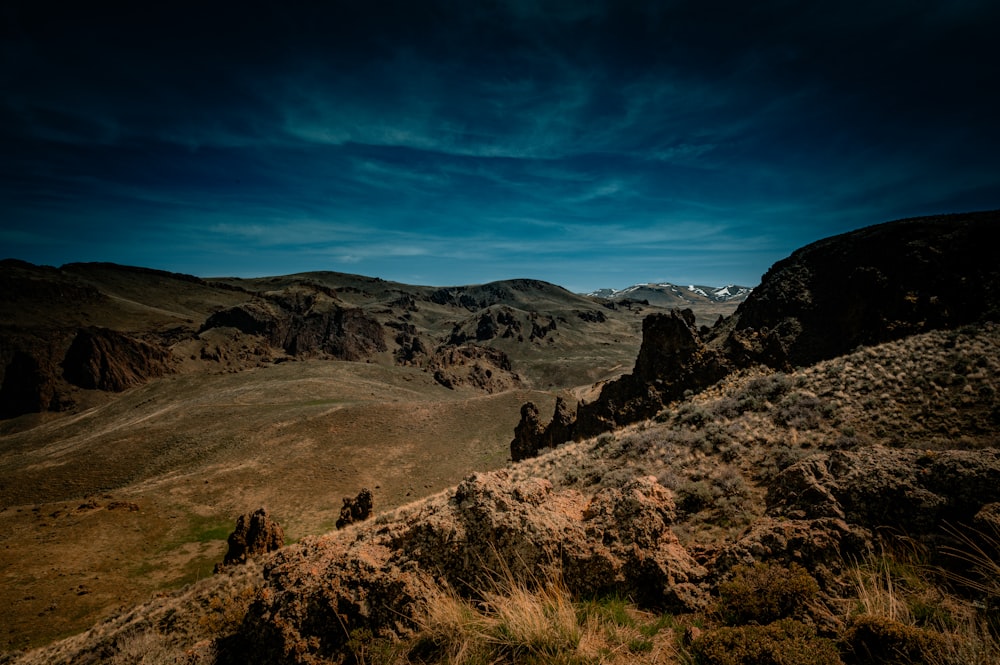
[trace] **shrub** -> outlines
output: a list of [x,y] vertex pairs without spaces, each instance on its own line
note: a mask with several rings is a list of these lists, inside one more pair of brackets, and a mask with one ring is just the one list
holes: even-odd
[[842,665],[835,643],[829,639],[817,637],[812,627],[789,618],[764,626],[724,627],[704,634],[692,643],[691,649],[697,665]]
[[905,665],[916,662],[926,662],[934,657],[944,646],[942,635],[938,633],[908,625],[887,617],[878,615],[861,615],[851,619],[844,634],[844,643],[860,662],[890,665]]
[[677,507],[683,512],[689,514],[694,514],[714,504],[717,496],[711,484],[703,480],[686,482],[676,488],[677,502]]
[[752,566],[736,566],[732,579],[719,585],[719,610],[724,621],[731,625],[753,622],[764,624],[791,616],[817,595],[819,588],[817,583],[802,566],[794,563],[787,568],[781,566],[757,562]]
[[833,405],[812,395],[797,392],[789,395],[782,400],[775,414],[775,421],[784,426],[805,430],[818,428],[822,420],[831,416],[833,412]]

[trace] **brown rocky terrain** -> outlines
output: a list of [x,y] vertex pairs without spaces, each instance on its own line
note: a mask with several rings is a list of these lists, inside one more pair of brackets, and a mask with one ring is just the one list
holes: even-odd
[[[886,630],[908,628],[919,645],[925,637],[942,650],[937,663],[991,663],[1000,644],[987,633],[971,637],[959,628],[992,611],[999,590],[960,557],[968,536],[990,552],[991,519],[1000,500],[1000,457],[997,450],[1000,325],[983,324],[956,331],[937,331],[867,348],[790,373],[740,371],[705,391],[670,404],[654,418],[595,438],[565,444],[502,470],[475,474],[438,494],[328,535],[309,537],[245,568],[231,570],[119,615],[80,636],[16,658],[14,662],[96,662],[122,652],[140,636],[155,648],[199,662],[355,662],[403,662],[421,652],[419,638],[435,608],[455,597],[482,598],[496,574],[537,581],[557,577],[573,599],[623,594],[639,607],[673,618],[654,643],[662,649],[660,662],[680,663],[704,652],[737,621],[793,621],[818,654],[831,647],[840,662],[873,662],[857,654],[877,647]],[[784,589],[777,580],[804,580],[810,600],[775,609],[741,608],[750,618],[726,619],[731,588],[755,599]],[[862,609],[883,565],[892,566],[893,601],[909,609],[890,620],[872,608]],[[972,659],[955,644],[975,638],[981,655]],[[607,656],[580,651],[584,663],[615,660]],[[931,602],[937,610],[918,621],[911,614]],[[625,651],[635,661],[646,662],[646,651]],[[880,405],[878,418],[870,418],[872,399]]]
[[[97,622],[89,631],[40,649],[6,656],[11,663],[134,662],[137,655],[160,662],[557,662],[760,663],[996,663],[1000,647],[996,626],[1000,561],[1000,463],[996,434],[1000,421],[1000,329],[995,298],[996,271],[979,252],[958,258],[997,218],[992,213],[899,222],[818,243],[779,263],[733,317],[705,330],[692,312],[654,313],[645,319],[631,375],[605,371],[594,391],[555,381],[580,369],[573,361],[557,367],[541,350],[557,344],[587,352],[584,326],[600,322],[598,315],[532,314],[526,302],[555,297],[559,291],[532,281],[432,291],[428,301],[400,295],[395,306],[364,304],[371,283],[341,285],[338,308],[356,307],[401,335],[367,363],[320,360],[282,362],[244,373],[220,375],[196,443],[178,442],[189,455],[215,437],[223,439],[188,467],[167,461],[170,450],[142,448],[150,437],[123,441],[169,473],[139,472],[111,496],[52,512],[4,510],[10,525],[44,521],[75,528],[91,513],[135,521],[168,497],[191,496],[186,505],[210,505],[212,495],[196,483],[236,487],[264,471],[269,477],[243,496],[270,505],[299,541]],[[367,424],[399,422],[410,439],[408,420],[393,420],[390,396],[411,419],[419,408],[481,430],[502,407],[513,409],[484,451],[511,437],[512,464],[457,463],[456,439],[448,456],[431,447],[386,445],[353,453],[347,443],[326,444],[342,424],[371,413]],[[90,448],[91,430],[59,418],[7,435],[4,462],[25,482],[2,487],[14,507],[53,488],[26,489],[59,478],[61,458]],[[447,348],[492,341],[482,356],[526,382],[514,391],[471,383],[447,385],[419,359],[433,346],[420,341],[436,310],[426,303],[467,309],[473,316],[449,320]],[[315,504],[316,487],[336,485],[307,448],[322,447],[351,469],[354,488],[375,486],[377,515],[324,536],[304,509]],[[184,395],[183,382],[205,380],[196,373],[166,376],[125,392],[104,407],[132,414],[130,427],[172,429],[156,390]],[[448,469],[426,498],[407,504],[399,489],[427,453]],[[253,420],[235,441],[205,425],[219,420],[219,408]],[[883,289],[832,287],[836,274],[880,276]],[[961,274],[930,278],[909,273],[929,264]],[[74,478],[67,472],[54,486],[72,498]],[[275,382],[278,393],[246,381],[256,373]],[[272,485],[297,473],[321,483]],[[275,415],[264,408],[275,393],[287,401]],[[538,379],[578,390],[539,391]],[[369,401],[357,393],[376,386],[387,393]],[[405,464],[373,464],[373,458],[394,455]],[[284,289],[297,278],[276,278],[267,288]],[[107,465],[111,479],[136,467]],[[234,446],[243,454],[244,470],[232,466]],[[185,411],[197,410],[200,391],[191,393]],[[855,313],[872,328],[851,326]],[[973,295],[950,293],[961,284]]]
[[[643,311],[619,309],[538,281],[520,280],[468,287],[419,287],[332,272],[257,279],[208,279],[112,264],[70,264],[57,269],[7,259],[0,263],[0,569],[0,649],[23,648],[77,632],[117,609],[208,575],[225,553],[235,517],[263,505],[279,518],[289,541],[331,530],[338,519],[341,499],[369,486],[380,509],[390,509],[459,482],[468,472],[503,466],[519,404],[528,398],[549,408],[554,398],[621,373],[639,348]],[[124,503],[138,510],[109,509]]]

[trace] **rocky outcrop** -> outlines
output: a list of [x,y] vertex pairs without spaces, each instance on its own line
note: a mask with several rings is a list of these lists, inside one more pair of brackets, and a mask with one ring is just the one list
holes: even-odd
[[[551,424],[541,429],[546,433],[535,445],[535,449],[593,436],[639,420],[651,418],[663,408],[664,404],[682,397],[685,391],[702,389],[717,382],[732,369],[724,354],[707,346],[702,340],[696,327],[693,313],[689,310],[679,311],[675,310],[670,313],[650,315],[643,322],[643,340],[633,371],[605,385],[595,402],[579,404],[574,418],[568,417],[565,404],[558,404]],[[512,458],[516,446],[520,452],[529,450],[523,439],[519,442],[516,437],[512,445]]]
[[765,516],[754,521],[735,542],[727,544],[710,565],[714,576],[720,577],[737,565],[751,565],[756,562],[779,563],[785,565],[796,563],[807,569],[824,588],[833,583],[850,562],[861,560],[872,548],[874,535],[870,530],[839,518],[790,519],[782,517]]
[[510,445],[511,457],[514,462],[537,456],[542,449],[555,446],[571,440],[576,415],[562,397],[557,397],[553,415],[547,426],[541,424],[537,407],[531,401],[522,405],[520,422],[515,429],[514,438]]
[[982,240],[993,235],[1000,220],[1000,211],[903,220],[874,226],[813,243],[774,265],[733,316],[698,334],[690,311],[651,315],[644,320],[642,345],[633,372],[605,385],[597,401],[579,406],[568,436],[581,440],[655,415],[666,402],[680,398],[687,390],[698,392],[736,369],[762,365],[784,371],[841,355],[861,345],[877,344],[921,332],[985,320],[1000,320],[1000,269],[991,244]]
[[995,259],[995,247],[984,239],[994,237],[1000,220],[1000,211],[901,220],[874,226],[812,243],[772,266],[718,337],[731,355],[742,347],[745,357],[739,360],[761,362],[777,368],[806,365],[843,354],[861,345],[875,344],[934,329],[955,327],[969,322],[1000,319],[1000,268]]
[[970,525],[987,504],[1000,502],[1000,449],[973,451],[954,450],[931,452],[895,449],[876,445],[856,450],[816,454],[785,469],[769,488],[767,499],[768,513],[777,517],[804,519],[835,517],[871,529],[889,526],[914,536],[938,532],[944,523]]
[[638,478],[619,487],[588,496],[575,491],[554,492],[549,481],[535,478],[515,481],[504,471],[470,476],[447,497],[420,505],[412,514],[403,514],[381,526],[360,527],[352,541],[329,536],[305,539],[299,546],[282,550],[265,569],[266,585],[251,608],[226,656],[234,662],[267,663],[316,663],[343,658],[352,631],[362,630],[381,637],[403,636],[415,629],[426,605],[447,592],[471,597],[490,588],[499,573],[531,585],[556,574],[573,592],[586,595],[615,589],[647,605],[678,611],[700,608],[708,599],[697,583],[707,574],[682,548],[670,529],[675,514],[671,493],[651,478]]
[[344,497],[340,515],[336,523],[336,528],[341,529],[351,524],[363,521],[369,518],[373,509],[373,496],[371,491],[367,488],[363,488],[355,497]]
[[322,353],[344,360],[362,360],[386,349],[384,330],[378,322],[357,308],[342,307],[327,297],[311,294],[301,297],[287,296],[253,300],[218,312],[209,317],[202,327],[202,331],[220,327],[233,327],[244,333],[263,337],[273,346],[282,349],[290,355],[310,355]]
[[537,406],[530,401],[521,406],[519,423],[515,426],[514,438],[511,442],[510,447],[512,461],[518,461],[536,456],[540,448],[543,435],[546,427],[541,423]]
[[434,380],[446,388],[453,389],[463,386],[479,389],[492,394],[507,390],[520,384],[520,377],[512,371],[511,360],[502,350],[470,344],[464,344],[459,346],[445,346],[438,349],[428,362],[427,367],[433,374]]
[[[278,550],[284,545],[284,533],[282,527],[273,519],[265,508],[260,508],[255,511],[241,515],[237,519],[234,531],[227,538],[228,549],[221,567],[246,563],[247,559]],[[222,568],[217,566],[217,572]]]
[[62,365],[66,381],[83,388],[119,392],[144,383],[152,378],[161,376],[168,371],[169,351],[106,328],[86,328],[78,332],[66,353]]

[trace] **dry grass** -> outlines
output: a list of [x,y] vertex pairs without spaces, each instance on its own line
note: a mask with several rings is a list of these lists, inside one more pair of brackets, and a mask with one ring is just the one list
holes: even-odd
[[[989,551],[976,538],[951,528],[951,534],[959,545],[946,548],[958,560],[972,565],[973,576],[960,575],[949,569],[925,563],[912,554],[884,553],[854,565],[850,572],[854,595],[844,603],[848,609],[845,618],[847,640],[861,641],[869,656],[881,654],[891,662],[910,662],[907,658],[918,658],[930,665],[995,665],[1000,659],[1000,638],[995,613],[991,611],[989,597],[995,599],[999,550]],[[972,600],[966,595],[957,595],[940,580],[952,580],[963,587],[986,594],[986,602]]]
[[174,665],[187,662],[184,651],[170,643],[156,630],[147,630],[131,632],[121,638],[114,653],[107,661],[108,665]]
[[453,665],[472,665],[491,663],[544,663],[583,664],[612,663],[673,664],[681,662],[671,617],[643,611],[626,599],[614,597],[586,600],[574,599],[560,579],[518,580],[503,563],[487,589],[475,592],[471,598],[462,597],[452,590],[442,590],[427,606],[417,634],[411,640],[394,648],[368,644],[365,660],[370,663],[447,663]]

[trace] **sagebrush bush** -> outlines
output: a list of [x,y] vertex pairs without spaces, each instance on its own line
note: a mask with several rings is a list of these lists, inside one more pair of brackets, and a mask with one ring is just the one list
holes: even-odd
[[844,642],[847,648],[860,662],[890,665],[908,665],[912,663],[924,663],[935,658],[944,648],[944,640],[941,634],[897,621],[885,616],[867,614],[854,617],[850,620],[844,635]]
[[719,612],[723,620],[730,625],[738,625],[752,622],[766,624],[794,615],[815,598],[819,590],[817,582],[802,566],[794,563],[787,568],[779,565],[756,562],[751,566],[737,566],[733,571],[733,578],[719,584]]
[[786,619],[767,625],[754,625],[720,628],[706,633],[694,641],[690,646],[697,665],[843,665],[836,644],[830,639],[819,637],[811,626],[791,619]]

